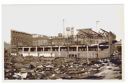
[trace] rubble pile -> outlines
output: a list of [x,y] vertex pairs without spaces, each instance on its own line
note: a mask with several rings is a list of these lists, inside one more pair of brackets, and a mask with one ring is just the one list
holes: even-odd
[[121,61],[108,58],[103,59],[99,59],[95,60],[96,59],[90,59],[90,61],[88,64],[87,59],[80,59],[80,58],[74,61],[75,60],[69,60],[69,58],[48,58],[46,61],[46,58],[40,57],[34,57],[30,56],[26,57],[20,56],[10,56],[8,60],[7,58],[5,61],[4,67],[5,66],[4,70],[5,74],[5,79],[8,80],[23,80],[21,79],[28,80],[37,80],[41,79],[45,80],[49,79],[53,80],[58,79],[119,79],[123,78],[121,76],[122,72],[121,67]]

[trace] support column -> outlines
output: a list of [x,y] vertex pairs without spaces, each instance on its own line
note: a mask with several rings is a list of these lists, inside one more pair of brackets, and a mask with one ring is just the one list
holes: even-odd
[[42,51],[44,52],[44,46]]
[[78,51],[78,44],[76,47],[77,54],[77,58],[79,54]]
[[37,47],[36,45],[36,51],[35,51],[38,57]]
[[30,47],[28,47],[28,54],[30,57]]
[[36,53],[37,51],[37,45],[36,47]]
[[60,53],[60,46],[59,46],[58,50],[59,54],[58,52],[59,58],[61,54]]
[[89,63],[88,56],[89,56],[88,49],[88,44],[87,47],[87,63]]

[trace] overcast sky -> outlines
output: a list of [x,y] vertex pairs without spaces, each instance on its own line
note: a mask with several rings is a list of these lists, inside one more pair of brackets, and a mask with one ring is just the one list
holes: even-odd
[[63,18],[65,21],[65,27],[69,27],[73,26],[76,29],[88,28],[92,28],[93,30],[97,30],[96,27],[96,21],[100,21],[98,25],[98,28],[100,28],[104,29],[108,31],[111,31],[117,35],[117,38],[118,40],[123,38],[124,23],[123,22],[123,5],[3,5],[2,8],[2,18],[3,40],[7,42],[10,42],[10,29],[12,29],[25,32],[34,34],[51,35],[57,35],[60,31],[62,34],[63,30]]

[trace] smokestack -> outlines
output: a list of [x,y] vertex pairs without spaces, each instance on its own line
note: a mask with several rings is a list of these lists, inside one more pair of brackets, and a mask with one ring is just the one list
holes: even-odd
[[65,20],[63,18],[63,35],[65,38]]

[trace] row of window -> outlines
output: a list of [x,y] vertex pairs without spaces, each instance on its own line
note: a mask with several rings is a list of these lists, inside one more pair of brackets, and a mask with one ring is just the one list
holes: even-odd
[[[54,51],[58,51],[59,49],[57,48],[44,48],[45,49],[43,50],[43,48],[38,48],[37,47],[37,51]],[[61,51],[77,51],[77,49],[75,48],[60,48],[60,50]],[[87,51],[87,48],[78,48],[78,51]],[[97,51],[97,48],[88,48],[89,51]],[[32,52],[36,51],[36,48],[30,48],[31,53]],[[24,48],[23,52],[24,51],[29,51],[29,48]],[[17,49],[20,51],[22,51],[22,48]]]

